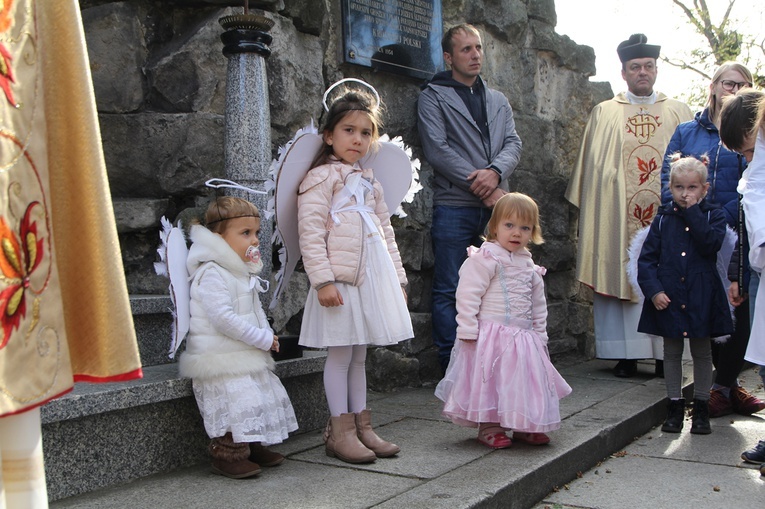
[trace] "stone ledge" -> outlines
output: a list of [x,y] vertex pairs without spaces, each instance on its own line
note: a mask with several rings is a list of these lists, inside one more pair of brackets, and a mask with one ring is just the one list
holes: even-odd
[[[139,380],[102,384],[78,383],[72,392],[47,404],[41,408],[41,420],[43,424],[69,420],[148,404],[152,404],[192,396],[191,380],[178,377],[176,363],[143,367],[144,377]],[[303,358],[291,359],[277,362],[275,371],[278,377],[284,381],[288,379],[322,372],[326,353],[322,351],[305,350]]]
[[173,305],[169,295],[130,295],[129,299],[133,316],[134,315],[157,314],[166,313],[172,313]]

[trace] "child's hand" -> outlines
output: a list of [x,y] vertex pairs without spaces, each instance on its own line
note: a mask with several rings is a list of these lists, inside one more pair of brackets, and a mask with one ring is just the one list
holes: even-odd
[[699,203],[696,198],[696,196],[692,193],[688,193],[686,197],[686,208],[690,208],[690,207]]
[[662,310],[666,309],[671,301],[665,292],[660,292],[652,298],[652,301],[657,310]]
[[340,306],[344,304],[342,296],[337,288],[333,283],[320,288],[317,292],[320,305],[324,307],[333,307]]
[[279,352],[279,346],[278,336],[274,335],[273,338],[273,342],[271,348],[272,351]]

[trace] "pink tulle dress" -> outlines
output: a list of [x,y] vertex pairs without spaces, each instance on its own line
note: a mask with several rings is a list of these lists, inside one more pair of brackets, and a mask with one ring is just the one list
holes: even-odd
[[457,291],[457,338],[445,376],[436,388],[435,395],[444,402],[443,415],[462,427],[477,427],[479,423],[498,422],[503,428],[524,432],[546,432],[560,428],[559,400],[571,392],[571,388],[553,366],[549,359],[546,328],[547,311],[542,276],[546,270],[533,263],[530,253],[525,249],[512,253],[492,242],[484,242],[480,248],[469,247],[468,257],[460,269],[460,280]]

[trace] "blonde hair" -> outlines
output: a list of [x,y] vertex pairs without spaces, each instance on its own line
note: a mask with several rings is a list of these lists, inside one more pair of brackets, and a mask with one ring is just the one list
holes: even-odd
[[206,227],[214,233],[222,234],[225,233],[227,226],[227,220],[243,217],[251,217],[260,218],[259,212],[256,206],[248,201],[240,198],[225,196],[216,198],[208,206],[204,218],[204,223]]
[[491,241],[496,240],[496,234],[500,224],[509,217],[514,216],[521,221],[533,224],[531,239],[531,244],[540,244],[544,243],[539,222],[539,211],[536,202],[530,197],[521,193],[513,192],[505,195],[498,200],[494,206],[491,217],[488,222],[486,240]]
[[670,170],[669,181],[671,185],[677,175],[684,174],[694,173],[699,177],[702,184],[707,183],[709,158],[707,154],[703,154],[698,158],[691,156],[683,157],[680,152],[675,152],[669,156],[670,162]]
[[[753,83],[753,75],[744,65],[734,61],[727,61],[720,65],[712,77],[711,85],[713,85],[719,82],[723,73],[731,70],[736,71],[743,76],[751,87]],[[710,87],[708,98],[706,105],[709,111],[709,119],[716,123],[722,105]]]

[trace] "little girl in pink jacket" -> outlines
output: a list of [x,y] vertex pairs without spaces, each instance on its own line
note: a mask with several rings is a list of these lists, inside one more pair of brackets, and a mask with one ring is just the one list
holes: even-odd
[[511,447],[512,441],[504,432],[512,430],[514,440],[534,445],[543,445],[550,441],[545,433],[560,427],[559,399],[571,393],[570,387],[552,365],[549,358],[546,327],[547,311],[542,277],[546,270],[534,264],[527,247],[530,242],[539,245],[542,241],[537,204],[529,197],[519,193],[508,193],[496,203],[487,227],[488,235],[480,248],[469,247],[468,257],[460,269],[460,279],[457,290],[457,342],[444,378],[436,387],[436,396],[444,402],[443,414],[458,425],[479,428],[478,442],[495,449]]
[[363,167],[363,158],[377,142],[380,106],[373,96],[362,91],[348,91],[332,102],[323,130],[323,146],[312,168],[303,179],[298,192],[298,226],[300,249],[305,270],[311,284],[304,311],[300,337],[300,345],[316,348],[327,348],[327,358],[324,370],[324,386],[330,412],[330,420],[325,433],[326,454],[350,463],[366,463],[398,454],[399,447],[378,437],[372,428],[370,411],[366,405],[366,374],[365,365],[367,345],[390,345],[414,337],[404,289],[407,282],[381,186],[371,169]]

